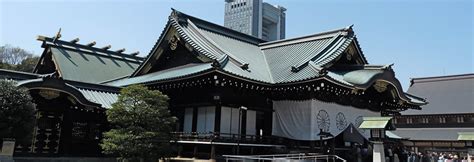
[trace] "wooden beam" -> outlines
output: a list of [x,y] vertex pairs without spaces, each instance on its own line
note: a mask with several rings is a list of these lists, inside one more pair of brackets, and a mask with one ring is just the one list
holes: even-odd
[[79,42],[80,39],[78,38],[76,38],[72,40],[69,42],[76,44],[78,42]]
[[137,51],[132,53],[129,55],[136,56],[141,52]]
[[95,43],[97,42],[93,41],[90,43],[86,44],[86,46],[92,47],[93,46],[97,44]]
[[45,38],[49,38],[48,37],[40,35],[38,35],[36,40],[40,41],[44,41],[47,39]]
[[127,49],[123,48],[121,49],[114,51],[118,53],[122,53]]
[[111,48],[111,45],[108,45],[103,47],[100,49],[107,50]]

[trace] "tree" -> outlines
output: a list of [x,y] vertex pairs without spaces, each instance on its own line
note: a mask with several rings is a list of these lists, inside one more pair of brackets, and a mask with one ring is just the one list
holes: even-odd
[[158,160],[156,159],[167,157],[172,149],[170,143],[171,138],[170,133],[175,125],[177,118],[172,116],[168,108],[168,97],[160,92],[155,90],[148,90],[145,86],[139,85],[132,85],[121,90],[118,101],[112,105],[112,108],[107,111],[107,118],[113,128],[109,131],[104,133],[104,137],[101,146],[106,154],[117,154],[123,158],[136,158],[144,160]]
[[34,69],[39,60],[39,57],[33,56],[34,57],[29,57],[21,61],[21,63],[15,66],[14,70],[26,72],[33,72]]
[[37,63],[39,59],[39,57],[33,55],[32,53],[25,50],[19,47],[14,47],[10,45],[6,44],[8,45],[0,46],[0,68],[5,69],[21,71],[28,72],[32,72]]
[[15,86],[15,82],[11,81],[4,80],[0,80],[0,140],[3,138],[14,138],[20,142],[26,142],[31,139],[29,138],[33,130],[34,122],[35,106],[32,101],[32,98],[26,88],[20,88]]
[[8,45],[1,46],[0,49],[0,60],[1,62],[10,64],[15,65],[19,64],[24,60],[29,57],[32,57],[33,54],[19,47],[14,47],[10,45],[6,44]]
[[10,65],[11,64],[4,63],[0,61],[0,69],[10,69],[10,70],[14,69],[14,66]]

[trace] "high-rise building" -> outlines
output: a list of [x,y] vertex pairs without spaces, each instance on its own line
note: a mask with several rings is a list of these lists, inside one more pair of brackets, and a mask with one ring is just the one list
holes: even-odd
[[225,11],[224,26],[243,33],[251,35],[269,41],[283,39],[285,38],[285,13],[286,9],[281,6],[274,6],[261,0],[225,0]]

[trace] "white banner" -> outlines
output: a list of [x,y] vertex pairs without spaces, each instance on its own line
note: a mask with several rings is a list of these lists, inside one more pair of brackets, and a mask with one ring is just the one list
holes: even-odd
[[[273,107],[274,111],[273,116],[273,124],[272,135],[298,140],[319,140],[320,129],[322,129],[326,132],[330,132],[332,135],[337,136],[347,128],[352,123],[356,128],[362,123],[362,117],[375,116],[380,116],[380,112],[376,112],[365,109],[362,109],[349,106],[344,106],[333,103],[328,103],[317,100],[306,100],[304,101],[273,101]],[[367,139],[370,135],[369,131],[359,130],[359,132]]]

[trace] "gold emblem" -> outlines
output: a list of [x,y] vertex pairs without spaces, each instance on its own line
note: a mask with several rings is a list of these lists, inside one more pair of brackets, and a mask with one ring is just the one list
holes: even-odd
[[171,37],[169,41],[171,50],[174,50],[172,51],[176,50],[178,41],[178,37],[177,39],[176,36],[172,36],[174,37]]
[[387,88],[388,83],[381,81],[376,81],[376,83],[374,85],[375,90],[380,93],[385,91]]
[[40,90],[39,94],[44,98],[50,100],[56,98],[60,96],[60,93],[58,91],[48,90]]

